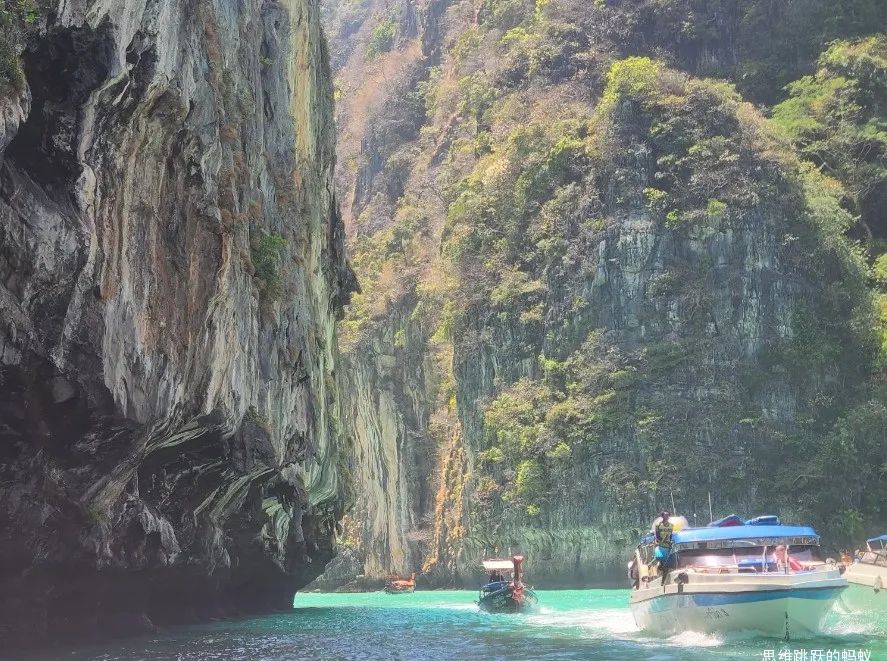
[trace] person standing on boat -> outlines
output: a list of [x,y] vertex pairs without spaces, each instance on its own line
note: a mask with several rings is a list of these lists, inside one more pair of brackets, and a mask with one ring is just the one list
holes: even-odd
[[662,511],[660,515],[660,521],[654,526],[654,538],[655,544],[654,557],[658,564],[658,569],[664,581],[667,570],[667,563],[672,547],[672,538],[674,530],[673,524],[669,520],[670,515],[668,511]]

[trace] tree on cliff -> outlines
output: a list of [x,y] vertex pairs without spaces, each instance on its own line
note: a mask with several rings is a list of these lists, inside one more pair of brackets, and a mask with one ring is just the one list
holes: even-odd
[[[724,508],[782,508],[788,517],[810,519],[846,539],[849,520],[872,526],[885,516],[875,500],[884,448],[881,363],[886,313],[878,282],[877,242],[856,245],[858,221],[881,176],[880,36],[868,36],[887,20],[887,6],[871,0],[774,2],[690,2],[686,0],[487,0],[436,4],[417,37],[432,56],[416,56],[405,16],[391,50],[345,64],[343,79],[355,80],[401,57],[412,63],[390,92],[393,103],[376,103],[363,128],[348,121],[349,141],[362,145],[342,183],[356,202],[354,256],[365,289],[341,326],[352,356],[380,350],[406,374],[436,368],[420,410],[413,392],[396,396],[404,421],[420,420],[395,447],[431,437],[441,458],[422,478],[438,489],[435,558],[450,571],[472,553],[503,539],[592,539],[621,545],[672,491],[683,507],[706,512],[710,487]],[[832,469],[845,480],[865,477],[834,498],[839,510],[829,510],[817,496],[832,489],[816,482],[841,447],[849,457]],[[452,426],[438,436],[422,419],[455,417],[464,459],[454,463]],[[393,16],[370,1],[361,38]],[[395,121],[404,128],[390,141],[376,130]],[[793,485],[784,493],[760,488],[774,480]]]

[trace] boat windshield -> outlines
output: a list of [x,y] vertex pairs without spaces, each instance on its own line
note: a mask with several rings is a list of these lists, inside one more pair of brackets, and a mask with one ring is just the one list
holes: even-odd
[[887,552],[874,552],[868,551],[863,553],[859,559],[860,562],[864,564],[887,567]]
[[[679,568],[715,569],[726,568],[735,568],[741,571],[776,571],[776,565],[773,555],[773,547],[754,546],[728,549],[703,549],[678,552],[676,561]],[[801,563],[819,562],[821,557],[818,546],[795,546],[790,548],[789,554],[792,559]]]

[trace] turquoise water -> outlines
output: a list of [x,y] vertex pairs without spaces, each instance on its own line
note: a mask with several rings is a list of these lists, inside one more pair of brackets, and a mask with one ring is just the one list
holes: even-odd
[[838,650],[836,661],[843,661],[841,651],[866,650],[872,659],[887,660],[887,623],[874,615],[864,617],[834,614],[829,621],[825,635],[814,640],[782,641],[743,637],[725,640],[688,632],[671,638],[661,639],[638,633],[627,605],[628,590],[585,590],[577,591],[539,591],[541,612],[530,615],[493,615],[477,611],[474,592],[418,592],[411,595],[361,594],[299,594],[293,612],[238,622],[223,622],[165,630],[162,634],[30,657],[34,659],[177,659],[188,660],[367,659],[443,659],[447,661],[466,659],[522,660],[527,659],[652,659],[661,660],[764,659],[770,650],[778,661],[780,651],[807,651],[809,661],[812,650]]

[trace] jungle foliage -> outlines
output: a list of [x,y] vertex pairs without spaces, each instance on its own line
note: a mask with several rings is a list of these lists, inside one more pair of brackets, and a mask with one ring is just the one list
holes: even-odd
[[876,239],[882,245],[887,236],[887,36],[879,35],[853,42],[835,42],[820,56],[816,73],[793,82],[787,88],[790,98],[774,107],[773,118],[790,138],[802,156],[839,180],[843,185],[849,209],[860,217],[869,238]]
[[[789,516],[811,519],[844,540],[884,518],[887,435],[887,259],[882,255],[884,142],[884,37],[870,31],[887,23],[884,4],[872,0],[765,2],[667,0],[485,0],[471,15],[452,9],[443,61],[425,72],[380,121],[411,124],[378,172],[376,196],[388,196],[390,215],[379,216],[380,205],[365,206],[353,259],[364,289],[342,324],[347,347],[354,348],[383,329],[394,311],[408,305],[434,345],[450,347],[443,407],[458,413],[477,455],[471,512],[476,524],[578,525],[591,516],[641,521],[669,497],[699,511],[712,488],[733,508],[780,507]],[[645,237],[655,237],[658,262],[620,263],[649,249]],[[751,289],[774,279],[781,283],[766,293]],[[748,250],[734,254],[724,247],[731,242]],[[776,491],[757,488],[769,484],[788,485]],[[394,187],[386,172],[399,172]]]

